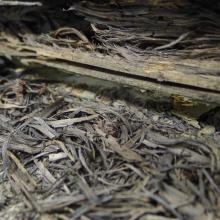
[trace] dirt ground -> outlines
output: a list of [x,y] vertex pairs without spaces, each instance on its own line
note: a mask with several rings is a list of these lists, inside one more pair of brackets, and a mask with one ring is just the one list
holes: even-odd
[[155,110],[129,104],[121,100],[112,100],[101,97],[97,97],[92,93],[84,93],[84,98],[80,98],[80,90],[77,94],[74,89],[63,84],[47,84],[40,82],[29,82],[19,79],[10,79],[2,77],[0,81],[0,144],[1,148],[0,173],[0,219],[27,219],[56,220],[78,219],[85,220],[118,219],[135,220],[214,219],[220,219],[220,133],[214,126],[200,123],[196,120],[187,120],[182,117],[178,117],[171,112],[159,112]]

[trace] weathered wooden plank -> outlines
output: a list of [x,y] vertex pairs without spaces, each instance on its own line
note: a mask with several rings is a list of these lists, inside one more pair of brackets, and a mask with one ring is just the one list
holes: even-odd
[[220,62],[212,61],[185,60],[160,59],[158,62],[154,60],[146,62],[144,69],[144,71],[148,77],[156,79],[163,81],[172,82],[208,89],[213,90],[220,91]]
[[132,74],[130,77],[119,75],[112,74],[98,69],[90,69],[85,66],[76,66],[73,64],[64,62],[58,62],[55,60],[51,60],[29,59],[21,60],[29,66],[39,65],[57,69],[62,70],[70,74],[77,74],[91,77],[118,83],[118,84],[125,85],[145,90],[149,92],[157,93],[157,96],[161,96],[163,100],[173,98],[171,97],[175,95],[180,96],[187,101],[187,100],[191,100],[195,101],[204,102],[216,104],[220,104],[220,93],[200,90],[189,88],[180,87],[177,85],[169,85],[158,83],[153,82],[146,80],[137,79],[132,77]]
[[152,80],[177,84],[181,86],[190,86],[199,88],[202,90],[210,90],[220,92],[220,62],[210,60],[180,59],[171,57],[169,58],[163,58],[155,55],[140,61],[139,62],[120,58],[117,56],[114,57],[105,55],[95,52],[89,52],[69,49],[69,48],[60,49],[53,48],[45,45],[40,47],[23,44],[18,41],[11,42],[7,45],[6,43],[0,46],[1,51],[6,51],[16,56],[37,57],[45,57],[45,59],[58,59],[61,61],[68,61],[74,63],[74,65],[87,65],[91,67],[103,69],[103,71],[111,71],[123,74],[127,74],[127,77],[140,78],[144,80]]
[[62,48],[57,49],[44,45],[42,46],[30,45],[23,43],[16,39],[8,37],[4,44],[0,44],[0,54],[14,57],[29,68],[36,65],[44,66],[68,72],[70,74],[78,74],[84,76],[96,78],[134,87],[160,94],[168,99],[174,95],[179,95],[188,99],[210,103],[216,103],[220,104],[220,90],[219,63],[215,61],[182,60],[171,57],[166,59],[155,56],[151,56],[150,59],[138,62],[133,62],[114,56],[115,57],[100,54],[94,51],[86,51],[67,49],[69,48],[61,49]]

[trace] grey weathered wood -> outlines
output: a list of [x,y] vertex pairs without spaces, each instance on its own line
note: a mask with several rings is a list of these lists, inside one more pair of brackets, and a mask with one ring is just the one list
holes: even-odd
[[116,56],[105,56],[99,53],[82,51],[78,50],[74,51],[70,49],[56,49],[46,46],[32,46],[22,43],[17,40],[8,38],[8,42],[0,46],[1,53],[18,59],[22,63],[28,67],[41,66],[51,67],[68,72],[70,74],[77,74],[85,76],[93,77],[135,87],[156,93],[168,99],[173,95],[179,95],[191,100],[204,101],[208,103],[220,103],[220,90],[219,63],[215,61],[210,61],[182,60],[174,58],[158,59],[158,56],[153,56],[148,60],[141,62],[134,63]]

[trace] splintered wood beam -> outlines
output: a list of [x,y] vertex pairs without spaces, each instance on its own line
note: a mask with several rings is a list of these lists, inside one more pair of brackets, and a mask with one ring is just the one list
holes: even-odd
[[173,57],[165,58],[154,55],[151,55],[148,59],[137,61],[128,60],[115,56],[109,56],[98,53],[94,51],[87,51],[75,50],[67,48],[63,49],[58,49],[43,45],[40,46],[30,45],[21,42],[12,38],[7,38],[7,41],[0,45],[0,54],[10,56],[16,58],[22,63],[28,67],[40,66],[45,66],[67,72],[70,74],[77,74],[114,82],[158,93],[165,97],[169,98],[173,95],[177,95],[185,97],[189,99],[200,101],[204,101],[208,103],[216,103],[220,104],[220,63],[216,61],[206,60],[177,59]]

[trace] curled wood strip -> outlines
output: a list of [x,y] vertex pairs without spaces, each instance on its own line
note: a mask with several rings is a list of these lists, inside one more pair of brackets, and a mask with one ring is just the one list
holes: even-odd
[[82,40],[83,42],[90,43],[87,37],[81,32],[75,28],[71,27],[72,28],[67,27],[64,27],[60,28],[53,33],[53,35],[56,39],[59,35],[74,34]]

